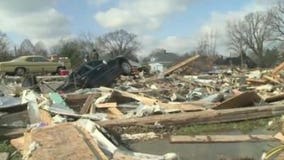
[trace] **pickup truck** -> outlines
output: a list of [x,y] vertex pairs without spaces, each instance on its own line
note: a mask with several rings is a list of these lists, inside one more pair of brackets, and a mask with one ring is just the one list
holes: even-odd
[[28,56],[21,56],[17,58],[10,61],[2,62],[0,62],[0,71],[1,73],[10,74],[21,76],[22,76],[26,73],[60,73],[58,72],[62,69],[66,69],[66,66],[61,62],[53,62],[46,58],[42,56],[32,55]]

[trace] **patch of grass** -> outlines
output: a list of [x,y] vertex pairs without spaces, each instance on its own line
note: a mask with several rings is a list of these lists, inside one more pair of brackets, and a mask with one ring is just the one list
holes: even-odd
[[[237,122],[225,123],[212,124],[202,125],[193,125],[181,128],[176,131],[176,134],[181,135],[190,135],[207,134],[219,132],[234,131],[239,131],[244,134],[247,134],[257,129],[266,129],[280,131],[281,129],[281,123],[279,119],[280,118],[265,118],[267,119],[250,120]],[[269,120],[275,122],[269,127],[268,128],[268,124]]]
[[11,155],[10,156],[9,160],[21,160],[22,158],[21,154],[18,152],[16,150],[9,142],[8,140],[3,140],[5,141],[0,141],[0,152],[7,152]]

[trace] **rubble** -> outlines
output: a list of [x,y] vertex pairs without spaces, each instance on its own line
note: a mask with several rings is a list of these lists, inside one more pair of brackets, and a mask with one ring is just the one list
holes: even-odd
[[[284,114],[284,95],[283,80],[280,76],[282,65],[274,69],[252,70],[228,69],[194,75],[185,75],[181,74],[184,68],[200,56],[194,56],[177,65],[175,65],[164,72],[162,77],[141,75],[139,79],[134,76],[123,76],[110,86],[95,86],[98,88],[88,88],[82,87],[73,92],[65,93],[52,90],[38,93],[31,88],[22,90],[19,94],[12,94],[5,91],[0,98],[0,118],[1,126],[11,127],[15,130],[20,130],[15,135],[11,129],[6,135],[11,134],[15,137],[23,136],[10,141],[21,152],[24,159],[141,159],[178,159],[178,155],[171,153],[159,155],[136,152],[119,148],[120,141],[140,141],[164,137],[150,130],[143,133],[138,130],[133,134],[126,133],[128,127],[146,127],[158,129],[165,129],[163,134],[167,135],[167,128],[171,129],[172,126],[185,126],[201,124],[232,122],[280,116]],[[181,135],[171,135],[169,140],[174,143],[197,142],[207,143],[216,142],[221,143],[248,141],[283,140],[283,135],[277,134],[277,136],[259,134],[247,135],[208,135],[204,134],[195,136]],[[48,85],[52,86],[52,76],[42,77],[38,84],[43,85],[42,81],[48,81]],[[25,113],[26,117],[19,120],[10,118]],[[113,138],[119,133],[120,140]],[[18,106],[22,110],[15,110]],[[5,108],[12,108],[12,112]],[[121,128],[116,132],[115,128]]]

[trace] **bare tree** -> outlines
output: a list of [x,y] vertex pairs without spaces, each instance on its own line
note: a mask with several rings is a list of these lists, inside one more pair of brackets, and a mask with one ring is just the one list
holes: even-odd
[[268,15],[262,12],[254,12],[256,13],[251,13],[245,16],[243,20],[241,20],[235,24],[233,24],[233,28],[229,28],[228,34],[229,32],[229,40],[231,44],[231,46],[241,52],[245,51],[246,47],[250,50],[253,55],[257,57],[260,65],[265,65],[264,60],[265,62],[264,55],[265,43],[271,40],[272,34],[273,33],[271,28],[270,25],[269,25],[271,21]]
[[11,57],[11,55],[9,53],[9,45],[8,38],[6,34],[0,31],[0,61],[5,61],[10,59]]
[[109,55],[111,58],[122,55],[132,59],[136,60],[136,56],[135,53],[139,48],[140,44],[137,39],[137,35],[128,32],[124,30],[116,30],[118,31],[111,32],[97,38],[96,44],[96,48],[97,48],[99,52],[105,55]]
[[35,44],[34,49],[35,53],[38,55],[47,56],[48,52],[43,42],[41,41],[39,41]]
[[240,22],[238,22],[232,21],[227,23],[227,34],[229,39],[228,44],[228,46],[229,50],[234,51],[232,52],[240,56],[241,60],[241,65],[242,67],[244,63],[243,61],[243,57],[245,56],[248,49],[247,45],[245,45],[244,39],[242,37],[242,30],[241,26],[242,26]]
[[24,39],[20,46],[19,50],[18,51],[19,56],[26,55],[36,54],[35,53],[35,48],[31,41],[28,39]]
[[277,40],[284,41],[284,2],[282,1],[278,1],[278,3],[273,7],[272,8],[268,13],[271,19],[271,23],[270,24],[275,34],[275,39]]
[[211,29],[211,31],[207,33],[202,36],[198,43],[198,45],[196,49],[196,52],[201,55],[216,55],[216,32],[213,32]]

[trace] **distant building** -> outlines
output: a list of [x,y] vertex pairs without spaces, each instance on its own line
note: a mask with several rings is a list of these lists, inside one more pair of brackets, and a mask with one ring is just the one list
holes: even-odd
[[155,62],[153,63],[149,63],[150,69],[150,73],[162,73],[164,69],[164,68],[163,64]]

